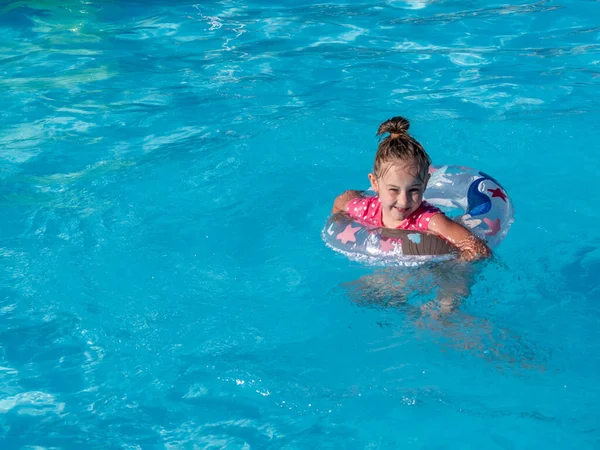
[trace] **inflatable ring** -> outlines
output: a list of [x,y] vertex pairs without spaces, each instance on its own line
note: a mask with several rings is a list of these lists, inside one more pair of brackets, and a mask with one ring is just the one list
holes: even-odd
[[[490,176],[476,170],[460,166],[430,167],[431,176],[423,199],[442,210],[447,216],[471,230],[473,234],[485,240],[491,248],[497,247],[505,236],[514,220],[514,212],[511,200],[500,183]],[[436,235],[409,230],[395,230],[383,228],[371,228],[355,221],[347,215],[341,213],[332,216],[323,229],[322,236],[328,246],[352,259],[370,263],[390,265],[413,265],[425,262],[445,260],[455,258],[457,254],[456,249],[447,242]]]

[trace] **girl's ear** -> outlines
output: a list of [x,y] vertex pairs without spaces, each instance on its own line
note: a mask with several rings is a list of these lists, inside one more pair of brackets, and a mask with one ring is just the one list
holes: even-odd
[[373,173],[369,173],[368,176],[371,186],[372,189],[376,192],[378,192],[379,188],[378,189],[378,184],[376,176]]
[[430,180],[431,174],[428,173],[426,177],[425,178],[424,185],[425,189],[427,188],[429,180]]

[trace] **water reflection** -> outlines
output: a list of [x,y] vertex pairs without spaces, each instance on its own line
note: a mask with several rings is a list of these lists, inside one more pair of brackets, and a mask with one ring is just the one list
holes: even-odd
[[459,351],[468,351],[501,367],[507,364],[543,370],[549,358],[549,351],[538,345],[525,339],[517,333],[496,323],[490,318],[469,314],[469,303],[474,300],[471,294],[476,284],[484,281],[482,275],[487,266],[498,269],[502,264],[496,261],[471,264],[454,261],[450,261],[413,268],[388,268],[378,269],[355,280],[342,285],[350,299],[359,306],[382,308],[395,308],[409,318],[413,326],[428,331],[427,338],[432,339]]

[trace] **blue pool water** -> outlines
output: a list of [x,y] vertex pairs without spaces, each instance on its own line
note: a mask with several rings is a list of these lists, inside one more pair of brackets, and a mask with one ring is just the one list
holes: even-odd
[[[295,448],[534,449],[600,448],[600,302],[599,160],[600,2],[568,0],[521,3],[410,0],[379,2],[214,2],[6,1],[0,7],[0,445],[2,449]],[[347,188],[364,189],[377,142],[374,135],[380,121],[402,113],[436,163],[473,166],[498,178],[514,200],[517,218],[494,261],[468,268],[471,287],[459,310],[443,318],[419,309],[439,292],[456,293],[459,275],[468,269],[455,264],[407,270],[365,267],[327,249],[319,236],[335,196]]]

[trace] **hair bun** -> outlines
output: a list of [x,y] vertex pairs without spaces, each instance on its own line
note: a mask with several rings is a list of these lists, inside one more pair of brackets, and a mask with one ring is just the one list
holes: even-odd
[[409,121],[405,118],[401,116],[397,116],[387,120],[380,125],[376,135],[381,135],[385,133],[389,133],[391,139],[395,139],[408,134],[408,130],[410,126]]

